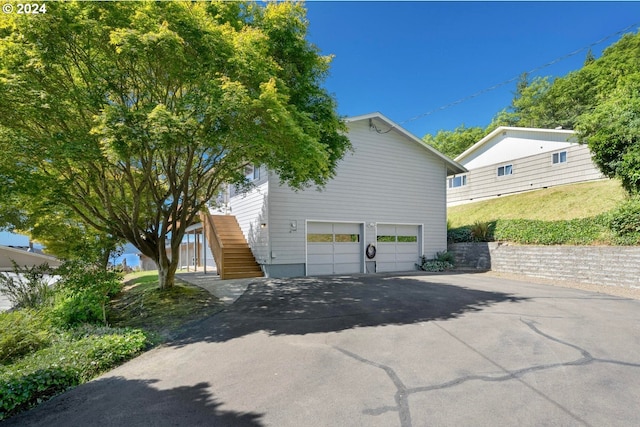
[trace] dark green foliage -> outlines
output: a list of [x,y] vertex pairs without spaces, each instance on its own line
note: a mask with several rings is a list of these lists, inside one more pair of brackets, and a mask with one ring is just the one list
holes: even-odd
[[49,283],[49,277],[54,272],[46,263],[38,266],[28,266],[22,267],[12,261],[13,265],[13,271],[17,277],[12,277],[5,273],[0,273],[0,293],[8,298],[12,303],[14,307],[23,308],[34,308],[51,303],[53,296],[53,290]]
[[620,244],[626,244],[635,245],[640,244],[640,197],[634,197],[623,203],[616,209],[607,215],[607,223],[609,227],[618,239]]
[[420,264],[417,264],[417,266],[420,270],[434,272],[438,272],[448,270],[454,268],[455,260],[454,254],[450,252],[445,251],[443,252],[438,252],[435,258],[431,259],[428,259],[424,256],[421,257]]
[[517,220],[501,220],[496,222],[496,227],[494,233],[495,240],[502,241],[509,241],[524,244],[553,245],[565,244],[566,245],[585,245],[593,243],[599,240],[604,230],[601,220],[592,218],[561,221]]
[[524,244],[552,245],[556,244],[577,245],[586,245],[599,242],[607,231],[603,218],[599,217],[559,221],[526,220],[522,219],[510,220],[498,220],[487,224],[490,230],[484,240],[476,239],[472,230],[474,226],[464,226],[453,229],[448,232],[449,241],[453,243],[458,242],[489,241],[507,241]]
[[147,344],[147,339],[141,331],[112,329],[103,331],[103,335],[90,335],[78,338],[68,334],[51,346],[36,352],[11,365],[0,367],[0,420],[16,412],[30,407],[43,400],[90,379],[107,369],[132,357],[144,349]]
[[462,124],[453,131],[449,131],[441,130],[435,135],[428,134],[423,137],[423,141],[435,148],[442,153],[452,158],[456,157],[485,136],[485,129],[478,127],[466,127]]
[[472,232],[470,226],[462,226],[460,227],[452,228],[447,231],[448,242],[452,243],[467,242],[473,242],[473,237]]
[[58,292],[55,305],[51,311],[51,318],[55,325],[62,327],[69,327],[85,323],[94,323],[101,322],[106,324],[106,311],[105,306],[109,299],[120,291],[122,287],[119,273],[114,271],[101,269],[93,265],[86,264],[79,261],[68,261],[60,267],[58,271],[61,276],[57,286]]
[[46,347],[51,341],[50,334],[43,317],[34,311],[26,309],[0,313],[0,365],[4,365],[10,363],[19,358],[36,351],[41,348]]
[[580,138],[587,143],[593,154],[593,160],[607,177],[620,179],[623,187],[630,194],[640,194],[640,70],[634,75],[620,80],[616,89],[603,101],[590,111],[579,118],[577,128]]

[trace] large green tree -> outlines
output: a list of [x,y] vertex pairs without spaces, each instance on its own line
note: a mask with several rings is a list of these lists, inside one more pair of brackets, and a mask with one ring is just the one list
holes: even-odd
[[594,161],[600,169],[607,177],[619,179],[626,191],[633,195],[640,195],[640,71],[619,80],[618,85],[606,98],[590,111],[581,115],[578,119],[576,129],[581,140],[587,143],[593,154]]
[[321,87],[331,61],[306,40],[306,11],[300,3],[270,3],[266,5],[232,2],[79,2],[47,3],[47,13],[33,16],[4,15],[0,24],[0,169],[0,175],[16,192],[26,188],[42,189],[31,196],[51,198],[53,204],[62,203],[89,226],[102,233],[127,240],[158,264],[161,288],[173,286],[180,242],[187,228],[224,183],[243,185],[245,164],[264,164],[294,188],[325,184],[333,175],[336,164],[350,146],[331,96]]
[[467,127],[463,124],[452,131],[442,130],[438,131],[436,135],[428,134],[423,137],[423,141],[435,148],[442,153],[452,158],[456,157],[485,136],[485,130],[480,127]]

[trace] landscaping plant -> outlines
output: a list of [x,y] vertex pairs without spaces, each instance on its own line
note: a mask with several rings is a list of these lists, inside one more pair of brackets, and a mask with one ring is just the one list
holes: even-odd
[[23,308],[35,308],[52,301],[54,292],[50,283],[50,278],[54,272],[46,263],[36,266],[28,266],[22,267],[12,260],[13,268],[13,276],[6,273],[0,273],[0,294],[7,297],[14,307]]

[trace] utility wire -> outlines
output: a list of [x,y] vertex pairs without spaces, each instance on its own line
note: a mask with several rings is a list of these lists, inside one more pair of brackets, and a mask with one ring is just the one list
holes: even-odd
[[[399,125],[418,120],[435,113],[449,108],[475,98],[486,93],[517,81],[522,75],[522,73],[519,75],[492,86],[479,91],[470,95],[447,104],[398,123]],[[612,38],[623,34],[631,29],[640,25],[640,21],[622,29],[586,46],[576,50],[530,70],[524,73],[529,74],[533,74],[541,70],[580,53],[604,42]],[[382,131],[373,126],[373,129],[378,133],[384,134],[389,132],[395,128],[395,125],[385,131]]]

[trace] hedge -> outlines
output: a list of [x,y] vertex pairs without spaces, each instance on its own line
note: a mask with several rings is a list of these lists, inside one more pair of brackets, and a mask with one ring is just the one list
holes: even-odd
[[138,330],[112,330],[104,329],[104,335],[90,335],[79,338],[69,335],[49,347],[40,350],[12,364],[0,367],[0,420],[36,404],[69,388],[87,381],[104,371],[132,357],[142,351],[147,345],[147,339],[143,332]]

